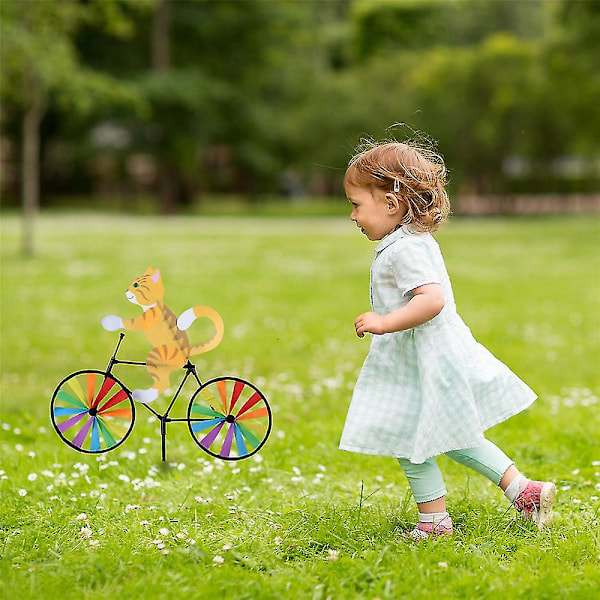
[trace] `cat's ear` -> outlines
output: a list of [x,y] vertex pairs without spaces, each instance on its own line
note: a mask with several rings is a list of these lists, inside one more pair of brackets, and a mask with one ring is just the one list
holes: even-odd
[[157,268],[155,272],[151,275],[151,278],[154,283],[158,283],[160,280],[160,270]]
[[148,266],[144,275],[152,275],[152,274],[154,270],[151,266]]

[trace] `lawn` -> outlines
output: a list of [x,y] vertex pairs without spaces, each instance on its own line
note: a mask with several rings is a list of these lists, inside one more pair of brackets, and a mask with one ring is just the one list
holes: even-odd
[[[172,218],[55,214],[38,218],[36,259],[19,256],[19,220],[11,214],[2,216],[0,463],[0,597],[7,598],[302,598],[594,598],[600,585],[600,402],[599,346],[600,283],[599,222],[595,216],[528,219],[454,220],[438,234],[454,286],[459,310],[477,338],[528,382],[540,396],[532,408],[487,432],[528,475],[555,481],[559,489],[556,523],[543,533],[518,520],[501,493],[483,478],[441,457],[456,534],[453,539],[414,544],[403,536],[417,516],[404,478],[394,459],[343,453],[336,448],[355,379],[369,344],[353,336],[353,317],[368,309],[368,279],[373,247],[345,218],[222,217],[206,216]],[[170,424],[167,442],[168,464],[161,464],[158,424],[140,409],[131,437],[111,454],[80,454],[62,443],[50,424],[48,407],[55,385],[72,370],[105,367],[119,337],[100,328],[103,315],[137,316],[138,311],[124,296],[125,288],[150,265],[160,266],[166,286],[166,301],[177,314],[196,304],[209,304],[222,314],[227,332],[220,347],[195,359],[201,379],[234,374],[256,383],[265,393],[275,413],[272,436],[258,455],[238,462],[222,462],[200,451],[183,424]],[[130,332],[119,355],[143,360],[150,347],[142,334]],[[120,375],[130,387],[147,384],[143,370],[123,367]],[[202,323],[188,330],[192,342],[203,339]]]

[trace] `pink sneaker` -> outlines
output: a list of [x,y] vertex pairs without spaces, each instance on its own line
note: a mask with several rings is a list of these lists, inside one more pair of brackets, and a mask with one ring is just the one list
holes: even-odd
[[411,531],[406,533],[406,535],[416,540],[425,540],[431,537],[452,536],[453,534],[453,526],[451,517],[448,516],[436,525],[434,529],[434,523],[419,522],[417,527]]
[[538,529],[541,530],[552,521],[553,513],[552,509],[555,499],[557,490],[555,485],[550,482],[543,482],[531,480],[523,490],[519,494],[517,498],[514,502],[515,507],[521,515],[537,524]]

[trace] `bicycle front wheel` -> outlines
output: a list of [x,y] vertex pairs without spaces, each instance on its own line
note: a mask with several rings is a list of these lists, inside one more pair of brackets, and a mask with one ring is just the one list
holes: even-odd
[[50,405],[50,415],[52,423],[59,437],[68,445],[79,452],[90,453],[102,453],[112,450],[123,443],[133,428],[135,417],[134,403],[129,392],[121,382],[104,372],[93,370],[86,370],[72,373],[62,381],[55,390]]
[[251,456],[260,450],[265,443],[270,433],[272,425],[272,413],[266,398],[258,388],[245,380],[235,377],[219,377],[204,384],[195,393],[188,406],[188,425],[194,441],[205,451],[212,456],[226,460],[239,460]]

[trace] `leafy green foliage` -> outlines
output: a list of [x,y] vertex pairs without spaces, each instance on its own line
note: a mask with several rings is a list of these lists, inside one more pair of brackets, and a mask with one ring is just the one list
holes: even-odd
[[[158,193],[165,181],[178,190],[173,208],[209,191],[255,195],[280,192],[284,172],[291,171],[301,180],[303,192],[330,193],[337,191],[345,164],[360,136],[387,137],[386,128],[401,122],[436,138],[453,174],[453,186],[468,192],[490,192],[574,190],[592,191],[599,178],[594,165],[600,128],[596,106],[600,88],[597,62],[600,16],[599,2],[528,2],[473,0],[424,1],[408,0],[316,0],[309,2],[222,1],[170,2],[165,44],[169,48],[167,69],[152,68],[153,26],[163,2],[107,0],[100,2],[1,2],[3,126],[13,141],[19,137],[18,118],[34,92],[45,97],[48,110],[41,128],[47,189],[86,191],[95,184],[96,163],[109,164],[100,178],[126,192],[139,186],[128,164],[142,156],[156,173],[153,181],[142,185],[144,192]],[[107,126],[122,131],[126,143],[117,149],[97,142],[94,132]],[[557,167],[571,159],[580,166],[578,175]],[[508,166],[512,161],[524,165],[517,177]],[[37,81],[35,86],[24,85],[29,77]]]

